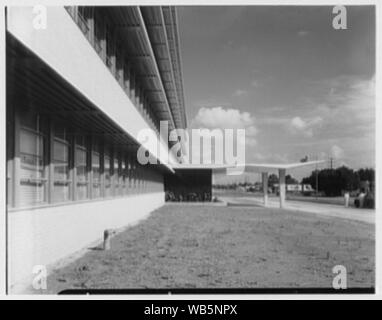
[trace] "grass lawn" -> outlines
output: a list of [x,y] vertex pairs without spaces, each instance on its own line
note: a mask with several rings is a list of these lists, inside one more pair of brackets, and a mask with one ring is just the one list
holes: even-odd
[[48,291],[52,294],[64,289],[85,288],[251,288],[290,287],[296,288],[311,287],[331,287],[333,278],[332,267],[340,264],[346,266],[348,287],[374,287],[374,226],[360,222],[319,216],[312,214],[265,208],[241,208],[196,204],[168,204],[152,213],[150,217],[139,224],[116,235],[111,242],[112,249],[108,251],[90,249],[85,255],[65,267],[55,271],[48,278]]

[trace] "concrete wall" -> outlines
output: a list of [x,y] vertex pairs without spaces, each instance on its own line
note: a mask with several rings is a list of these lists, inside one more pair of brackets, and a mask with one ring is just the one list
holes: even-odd
[[102,239],[104,230],[108,228],[118,228],[131,225],[148,216],[150,212],[164,204],[164,192],[139,195],[133,195],[122,198],[78,203],[67,205],[8,212],[8,275],[10,291],[20,285],[31,284],[33,276],[32,272],[34,265],[41,265],[48,266],[69,255],[87,246],[98,239]]

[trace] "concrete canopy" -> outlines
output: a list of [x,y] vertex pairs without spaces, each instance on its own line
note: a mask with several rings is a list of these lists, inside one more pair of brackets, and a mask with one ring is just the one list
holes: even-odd
[[279,187],[280,189],[279,194],[280,204],[280,208],[283,208],[285,204],[286,190],[285,183],[286,171],[306,166],[316,165],[325,162],[322,160],[318,160],[316,161],[310,161],[294,163],[284,164],[258,164],[250,163],[246,164],[228,165],[208,165],[200,164],[196,165],[190,164],[180,164],[172,165],[173,169],[185,169],[183,170],[192,169],[211,169],[213,173],[229,173],[233,174],[238,173],[252,172],[257,173],[262,173],[264,205],[267,206],[268,202],[268,173],[273,173],[278,172],[279,180]]
[[228,164],[223,165],[205,164],[172,164],[173,169],[212,169],[214,173],[223,173],[227,170],[240,170],[244,173],[245,172],[255,172],[259,173],[264,172],[276,172],[281,169],[282,170],[288,170],[306,166],[319,164],[325,162],[322,160],[315,161],[311,161],[294,163],[284,164],[260,164],[252,163],[232,165]]

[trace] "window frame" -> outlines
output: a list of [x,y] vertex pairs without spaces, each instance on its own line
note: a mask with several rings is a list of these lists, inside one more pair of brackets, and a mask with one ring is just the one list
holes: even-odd
[[[67,139],[58,137],[54,129],[58,127],[57,125],[62,126],[66,136],[66,131],[70,131],[70,127],[67,125],[57,121],[51,120],[51,125],[52,127],[50,141],[51,139],[50,165],[52,166],[51,171],[52,175],[48,178],[51,180],[50,197],[50,203],[64,203],[72,201],[73,189],[73,154],[73,138],[68,134]],[[56,171],[55,171],[57,163],[54,161],[58,161],[55,158],[55,143],[61,143],[67,147],[67,179],[56,179]],[[57,201],[54,197],[55,193],[56,183],[67,183],[68,187],[68,193],[67,198],[61,201]]]
[[[74,153],[73,160],[74,161],[73,168],[73,201],[81,201],[91,199],[91,193],[89,190],[89,186],[91,182],[89,173],[90,169],[90,161],[89,157],[91,154],[89,151],[89,145],[87,141],[86,136],[82,135],[77,135],[74,140],[74,144],[73,148]],[[84,181],[79,181],[79,175],[78,171],[79,167],[78,158],[78,151],[84,152],[85,156],[84,177]],[[79,184],[86,186],[86,194],[85,199],[78,199],[78,190]],[[78,143],[78,136],[82,136],[84,140],[82,145]]]
[[[48,136],[41,123],[41,117],[38,112],[32,111],[30,115],[34,119],[31,123],[35,122],[36,127],[32,128],[22,123],[22,116],[27,116],[25,113],[21,116],[21,112],[16,112],[14,119],[14,131],[15,154],[13,168],[14,169],[13,176],[14,185],[13,186],[13,207],[20,207],[27,206],[34,207],[42,205],[46,205],[49,201],[48,194],[48,187],[49,177],[46,167],[47,169],[48,160],[46,155],[48,148],[47,149]],[[27,153],[21,151],[21,137],[22,131],[32,134],[37,138],[42,138],[42,152],[41,156]],[[41,164],[35,167],[41,167],[40,171],[42,177],[38,178],[27,179],[22,177],[22,170],[28,170],[22,162],[21,154],[26,154],[31,155],[36,158],[40,158]],[[29,183],[42,185],[42,201],[33,201],[22,205],[21,197],[22,195],[21,190],[21,185],[26,182]]]

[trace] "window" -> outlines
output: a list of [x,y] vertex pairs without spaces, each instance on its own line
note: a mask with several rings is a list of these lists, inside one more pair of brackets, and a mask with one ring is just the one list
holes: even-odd
[[110,197],[112,196],[111,179],[111,170],[112,164],[109,152],[107,151],[105,151],[104,160],[104,174],[105,192],[105,197]]
[[106,64],[111,70],[113,66],[112,63],[112,57],[114,53],[113,50],[113,39],[111,30],[109,25],[106,25]]
[[100,157],[99,148],[97,144],[94,144],[92,154],[91,160],[92,172],[92,198],[100,198],[101,196],[101,174]]
[[52,197],[54,202],[64,202],[70,200],[70,186],[71,182],[70,175],[70,146],[69,139],[66,128],[62,126],[56,124],[55,126],[53,142],[53,152],[52,159],[54,180],[53,185],[53,193]]
[[[119,44],[116,48],[116,71],[115,76],[117,81],[123,80],[123,78],[121,78],[121,71],[123,71],[123,62],[122,49],[120,45]],[[123,72],[122,73],[123,75]]]
[[121,177],[120,171],[119,160],[117,155],[115,152],[114,159],[114,168],[113,172],[114,182],[114,195],[117,196],[121,193],[118,192],[120,192],[119,187],[120,189],[120,175]]
[[87,167],[88,159],[88,155],[85,138],[84,136],[76,136],[75,156],[76,176],[76,200],[83,200],[89,198],[88,191],[88,182],[89,184],[88,177]]
[[45,152],[45,137],[41,129],[41,122],[39,116],[23,113],[23,114],[20,120],[21,124],[19,139],[20,170],[19,201],[16,205],[21,206],[39,204],[46,201],[45,196],[47,185],[47,181],[45,171],[44,150]]
[[121,164],[121,187],[122,185],[121,195],[123,195],[127,194],[128,184],[128,166],[127,157],[122,157]]
[[74,20],[75,14],[75,7],[73,6],[64,6],[64,7],[72,17]]
[[109,198],[126,195],[131,193],[148,192],[155,190],[161,190],[161,177],[151,168],[145,167],[139,164],[132,149],[118,150],[118,153],[111,149],[108,141],[92,139],[92,144],[84,132],[77,132],[75,136],[71,133],[72,128],[61,120],[53,123],[48,119],[43,119],[35,112],[25,110],[21,112],[17,111],[15,126],[15,141],[14,158],[10,172],[15,182],[12,187],[15,191],[10,202],[17,207],[22,207],[47,203],[64,203],[72,200],[77,201],[107,197]]
[[130,78],[129,70],[129,66],[127,61],[125,61],[123,69],[124,81],[124,88],[129,97],[130,97],[130,89],[129,80],[130,82],[129,76]]
[[89,36],[89,27],[87,19],[90,17],[91,12],[91,8],[86,6],[79,6],[78,9],[78,24],[82,32],[87,36]]
[[138,180],[138,188],[141,193],[143,188],[142,171],[142,167],[138,162],[137,166]]
[[94,17],[94,47],[97,53],[100,54],[102,49],[101,43],[102,35],[102,25],[100,20],[96,14]]
[[141,184],[141,188],[142,192],[145,192],[145,174],[143,166],[140,166],[140,174]]
[[130,157],[128,155],[127,160],[127,167],[128,183],[128,187],[131,191],[132,185],[132,162]]
[[132,188],[134,192],[136,191],[137,187],[137,172],[136,159],[134,158],[132,158]]

